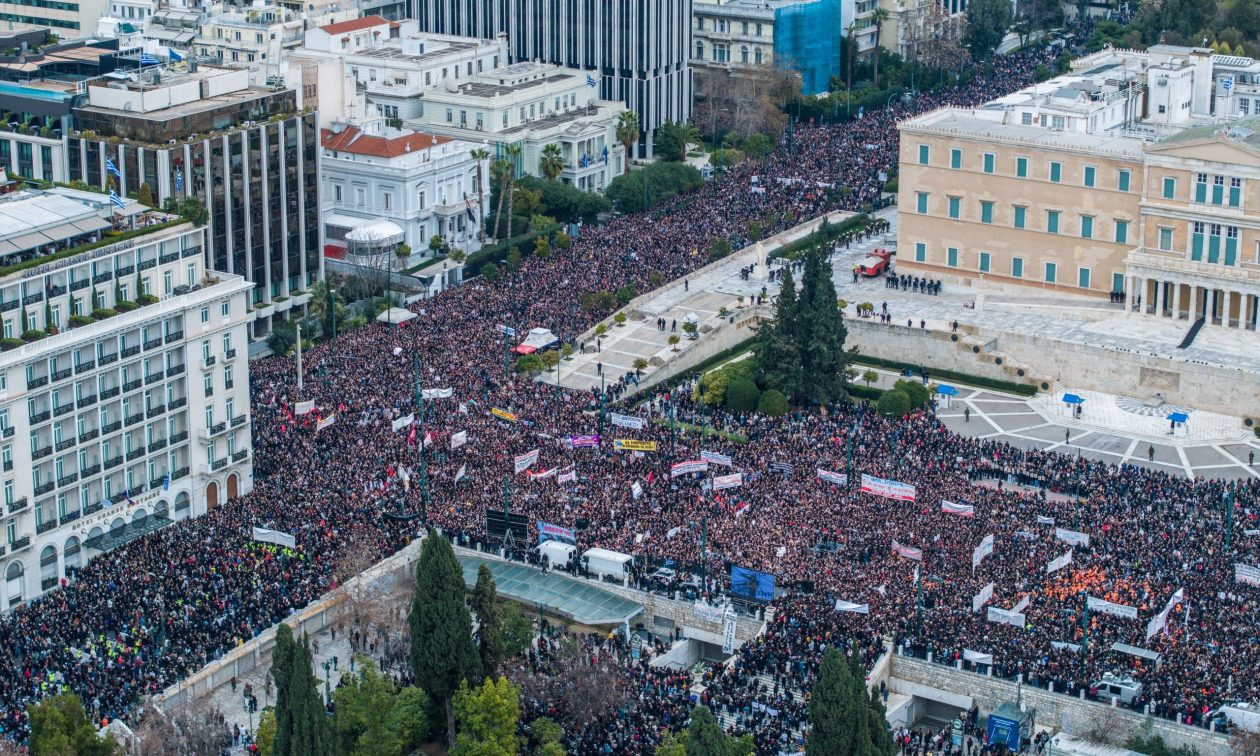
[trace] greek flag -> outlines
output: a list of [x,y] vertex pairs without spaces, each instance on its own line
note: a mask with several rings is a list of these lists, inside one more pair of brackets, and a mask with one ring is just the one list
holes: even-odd
[[107,158],[105,165],[105,168],[108,173],[111,173],[120,178],[121,178],[121,174],[112,160]]
[[169,491],[170,483],[170,475],[168,472],[163,479],[163,491]]
[[609,159],[609,151],[607,146],[605,146],[602,153],[602,159],[605,164],[607,164]]
[[157,65],[159,62],[157,58],[151,54],[146,52],[140,52],[139,61],[141,66],[150,65]]
[[598,82],[592,75],[588,74],[586,78],[587,85],[591,87],[598,87]]
[[168,55],[170,62],[182,62],[184,58],[176,51],[172,48],[168,48]]
[[126,208],[126,203],[112,188],[109,193],[109,199],[111,203],[121,209]]
[[183,176],[181,170],[177,169],[175,177],[175,187],[177,192],[182,191],[183,187]]

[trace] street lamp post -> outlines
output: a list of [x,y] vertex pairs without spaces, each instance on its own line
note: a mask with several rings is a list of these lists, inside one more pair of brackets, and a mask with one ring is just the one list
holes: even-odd
[[331,658],[325,661],[322,666],[325,672],[325,683],[326,705],[331,703],[330,672],[332,664]]
[[249,716],[249,729],[252,734],[254,729],[253,720],[253,714],[256,708],[254,700],[250,695],[246,694],[244,698],[245,707]]
[[418,358],[418,352],[412,356],[415,373],[415,401],[418,407],[420,429],[419,427],[418,453],[420,465],[421,511],[421,519],[427,523],[427,511],[428,499],[426,465],[425,444],[426,433],[425,426],[425,418],[424,395],[420,383],[420,376]]

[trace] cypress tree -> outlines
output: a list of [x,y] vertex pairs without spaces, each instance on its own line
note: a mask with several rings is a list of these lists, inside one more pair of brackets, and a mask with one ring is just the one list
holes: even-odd
[[411,662],[417,684],[434,700],[443,702],[446,714],[448,750],[455,747],[455,725],[452,698],[462,680],[480,680],[480,659],[473,644],[471,618],[465,603],[465,585],[460,565],[449,543],[430,529],[424,542],[416,568],[416,585],[408,621],[411,635]]
[[277,644],[273,656],[272,674],[277,686],[276,723],[277,727],[273,755],[278,756],[319,756],[327,752],[326,746],[331,742],[328,736],[328,726],[313,670],[309,639],[303,638],[301,643],[294,641],[291,630],[283,623],[277,631]]
[[799,399],[802,382],[802,360],[797,338],[798,322],[798,304],[794,281],[789,267],[784,273],[781,291],[776,303],[776,314],[774,323],[764,323],[759,326],[756,347],[758,378],[760,384],[767,388],[777,389],[792,399]]
[[850,357],[844,350],[847,331],[839,310],[830,266],[825,250],[818,244],[806,250],[804,263],[803,284],[798,303],[798,332],[802,367],[804,399],[819,404],[835,401],[844,396],[844,373]]
[[811,693],[809,704],[810,731],[806,746],[806,756],[850,756],[853,752],[853,731],[851,726],[850,685],[851,672],[842,654],[834,648],[824,652],[820,673]]
[[707,706],[700,705],[693,708],[690,723],[687,729],[687,735],[685,749],[687,756],[727,756],[728,752],[727,736],[711,711]]
[[477,581],[473,590],[471,600],[472,608],[478,619],[478,647],[483,675],[494,679],[498,665],[504,654],[504,647],[501,617],[497,602],[497,587],[489,566],[483,563],[479,568]]

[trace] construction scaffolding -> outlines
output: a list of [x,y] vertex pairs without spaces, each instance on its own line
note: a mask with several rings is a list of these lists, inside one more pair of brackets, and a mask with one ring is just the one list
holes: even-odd
[[774,54],[776,62],[782,68],[798,71],[802,78],[802,93],[810,95],[828,91],[830,77],[841,75],[841,41],[843,30],[840,0],[812,0],[776,9],[774,35]]

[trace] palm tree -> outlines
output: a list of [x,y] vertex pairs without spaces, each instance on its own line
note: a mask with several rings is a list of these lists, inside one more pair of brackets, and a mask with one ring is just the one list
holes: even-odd
[[512,164],[506,159],[501,157],[494,162],[491,169],[498,183],[499,195],[495,217],[494,232],[496,239],[500,238],[500,222],[507,194],[507,187],[512,169]]
[[517,166],[521,156],[522,149],[519,144],[505,145],[504,151],[505,156],[511,166],[508,172],[508,187],[507,210],[508,224],[507,235],[509,239],[512,234],[512,227],[514,194]]
[[545,146],[542,151],[539,163],[539,171],[549,180],[554,180],[560,175],[564,168],[564,162],[560,147],[556,144],[552,143]]
[[879,89],[879,61],[881,49],[880,42],[881,33],[883,24],[889,19],[890,13],[885,7],[876,7],[872,12],[871,17],[875,28],[874,67],[873,71],[874,87]]
[[853,46],[853,36],[856,29],[856,21],[852,21],[848,26],[846,30],[845,59],[847,71],[846,76],[846,99],[851,102],[853,67],[855,56],[855,52]]
[[615,133],[616,139],[624,146],[627,162],[631,158],[633,145],[639,140],[640,128],[637,116],[633,111],[628,110],[621,113],[618,118]]
[[484,161],[488,161],[491,156],[488,150],[481,148],[476,148],[469,154],[476,160],[476,168],[475,179],[478,196],[477,218],[478,226],[478,239],[479,243],[484,244],[485,239],[484,226],[484,218],[481,217],[484,197],[484,189],[482,177],[482,165]]

